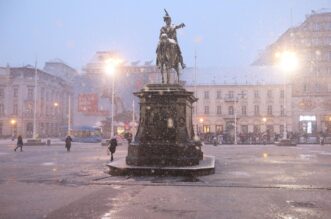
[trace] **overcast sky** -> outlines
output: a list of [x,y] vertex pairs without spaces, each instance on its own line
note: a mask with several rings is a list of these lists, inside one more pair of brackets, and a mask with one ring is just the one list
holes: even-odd
[[155,60],[155,51],[160,29],[163,24],[164,8],[166,8],[175,24],[186,23],[186,28],[178,30],[178,38],[186,64],[190,66],[194,66],[194,51],[197,50],[197,62],[199,67],[221,67],[248,66],[266,46],[274,41],[292,25],[297,25],[303,22],[307,14],[314,10],[325,8],[331,9],[331,0],[235,0],[231,1],[223,0],[169,0],[165,1],[141,0],[120,0],[114,1],[108,0],[0,0],[0,66],[4,66],[8,63],[12,66],[20,66],[24,64],[33,64],[38,56],[38,67],[42,68],[45,61],[56,58],[61,59],[68,64],[80,70],[93,56],[96,51],[114,50],[120,53],[123,59],[130,61],[143,61]]

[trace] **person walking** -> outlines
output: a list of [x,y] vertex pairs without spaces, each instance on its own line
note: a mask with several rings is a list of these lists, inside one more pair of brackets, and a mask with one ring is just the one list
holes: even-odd
[[22,151],[23,145],[23,139],[21,135],[19,135],[17,139],[17,145],[15,149],[14,148],[15,153],[17,149],[20,148],[21,153],[23,150]]
[[110,160],[112,163],[113,159],[113,154],[115,153],[117,145],[117,141],[115,137],[113,136],[110,141],[109,144],[108,150],[109,150],[111,154],[111,158]]
[[71,135],[68,135],[65,140],[65,146],[67,150],[67,152],[70,152],[71,145],[72,139],[70,136]]

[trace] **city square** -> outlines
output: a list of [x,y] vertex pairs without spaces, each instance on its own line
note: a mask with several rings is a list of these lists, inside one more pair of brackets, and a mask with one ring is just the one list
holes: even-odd
[[9,219],[32,218],[69,219],[153,218],[274,218],[278,219],[331,218],[331,9],[331,2],[327,0],[264,1],[260,2],[241,0],[237,2],[205,0],[193,3],[188,0],[163,2],[142,0],[138,2],[97,0],[76,1],[4,0],[0,2],[1,49],[0,60],[0,218]]
[[[291,218],[327,218],[331,217],[330,167],[331,145],[299,145],[295,147],[281,147],[273,145],[221,145],[217,146],[209,145],[203,145],[203,153],[214,154],[217,160],[215,174],[206,176],[194,177],[184,176],[180,177],[162,176],[110,176],[107,171],[106,165],[109,160],[105,147],[98,144],[74,143],[70,153],[65,151],[64,143],[59,141],[50,146],[27,146],[23,148],[24,152],[13,152],[14,144],[10,141],[1,141],[0,148],[1,163],[0,210],[0,218],[138,218]],[[115,161],[126,156],[127,152],[127,143],[122,143],[115,154]]]

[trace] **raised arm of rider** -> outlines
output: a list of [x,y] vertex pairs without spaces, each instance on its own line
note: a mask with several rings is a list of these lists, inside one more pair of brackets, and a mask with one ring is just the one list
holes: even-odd
[[177,29],[185,27],[185,25],[186,24],[182,23],[176,26],[174,27]]

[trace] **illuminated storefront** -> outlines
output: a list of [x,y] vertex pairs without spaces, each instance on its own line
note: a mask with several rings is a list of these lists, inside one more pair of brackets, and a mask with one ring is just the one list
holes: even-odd
[[316,134],[317,130],[316,116],[314,115],[300,115],[299,120],[299,128],[301,133],[306,134]]

